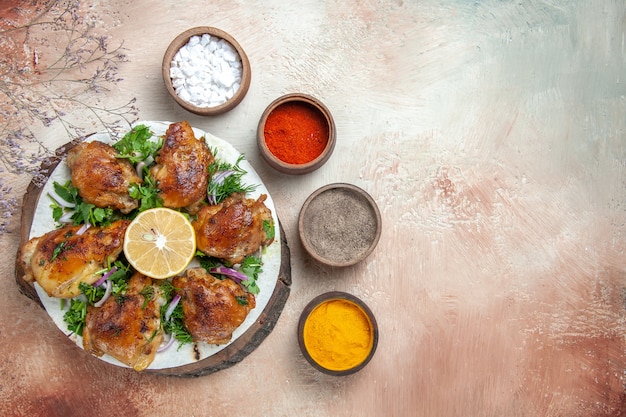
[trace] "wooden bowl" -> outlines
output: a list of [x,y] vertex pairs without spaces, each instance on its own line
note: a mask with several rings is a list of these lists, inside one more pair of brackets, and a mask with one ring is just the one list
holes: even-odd
[[[244,98],[249,88],[251,80],[251,69],[249,60],[245,52],[238,42],[229,34],[217,28],[205,26],[191,28],[185,31],[176,37],[169,45],[164,55],[162,65],[162,76],[166,87],[171,96],[180,106],[189,111],[199,115],[210,116],[222,114],[236,107]],[[209,107],[202,107],[185,100],[178,95],[172,83],[172,79],[170,76],[170,67],[175,55],[182,47],[186,45],[193,36],[202,36],[204,33],[227,41],[236,51],[241,62],[241,82],[239,87],[231,98],[223,103]]]
[[[262,156],[269,165],[278,171],[287,174],[297,175],[309,173],[321,167],[330,157],[334,149],[336,140],[336,128],[332,115],[326,106],[316,98],[306,94],[298,93],[292,93],[280,97],[273,101],[264,111],[258,125],[257,134],[257,142],[259,150]],[[300,107],[310,115],[320,119],[325,124],[328,134],[325,138],[325,145],[318,155],[311,160],[303,161],[287,161],[280,158],[272,152],[271,148],[266,140],[266,124],[270,116],[274,112],[286,108],[283,106],[293,106]],[[292,148],[303,146],[303,142],[290,142]],[[320,147],[320,143],[314,143],[316,150]],[[295,121],[291,120],[292,125]]]
[[[326,374],[337,376],[344,376],[353,374],[364,368],[373,357],[377,347],[379,335],[378,326],[373,313],[363,301],[351,294],[337,291],[332,291],[318,296],[309,302],[301,314],[298,325],[298,341],[301,352],[307,361],[316,369]],[[345,348],[349,345],[354,346],[355,342],[359,347],[346,355]],[[337,359],[342,357],[342,361],[324,360],[330,356]],[[340,311],[345,315],[338,317],[333,311]],[[327,332],[332,332],[336,338],[328,337]],[[315,316],[324,321],[311,320]]]
[[374,249],[378,243],[382,228],[382,222],[379,210],[375,202],[368,193],[355,185],[343,183],[337,183],[324,186],[315,191],[307,198],[300,211],[298,222],[299,235],[303,246],[312,258],[325,265],[336,267],[341,267],[353,265],[365,259]]

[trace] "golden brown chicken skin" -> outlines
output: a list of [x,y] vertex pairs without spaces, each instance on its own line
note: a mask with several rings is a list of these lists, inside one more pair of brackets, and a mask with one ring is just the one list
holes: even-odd
[[225,344],[229,342],[235,329],[239,327],[256,304],[254,295],[246,291],[237,283],[230,279],[219,280],[202,268],[190,268],[181,276],[173,278],[172,283],[181,298],[185,326],[193,337],[194,341],[200,341],[212,344]]
[[160,318],[160,311],[165,302],[160,286],[151,279],[139,273],[135,273],[128,282],[126,293],[120,296],[113,296],[106,300],[101,307],[88,306],[85,326],[83,332],[83,346],[86,351],[97,356],[107,354],[138,371],[146,369],[153,361],[159,347],[163,340],[163,333]]
[[80,295],[79,286],[80,282],[93,283],[100,277],[94,273],[104,268],[111,262],[115,260],[123,249],[123,242],[125,231],[129,223],[129,220],[118,220],[110,225],[103,227],[91,227],[81,234],[76,234],[82,226],[67,226],[51,231],[40,237],[33,238],[23,245],[20,253],[20,257],[25,273],[24,279],[29,282],[36,281],[49,296],[61,298],[72,298]]
[[235,193],[216,205],[205,206],[198,212],[197,219],[191,222],[196,232],[197,248],[208,256],[219,258],[230,264],[240,263],[245,257],[258,251],[261,246],[266,246],[272,243],[274,237],[269,237],[264,229],[264,222],[273,225],[271,211],[264,203],[267,196],[263,194],[256,200],[247,198],[241,193]]
[[67,164],[71,171],[71,182],[77,188],[82,199],[98,207],[118,209],[123,213],[128,213],[138,207],[138,202],[129,195],[129,187],[133,184],[140,184],[144,181],[137,176],[136,172],[129,160],[117,158],[117,151],[110,145],[97,141],[80,143],[69,151],[66,160]]
[[185,121],[170,124],[166,132],[163,144],[156,157],[156,165],[151,168],[150,175],[155,180],[165,207],[174,208],[184,208],[193,213],[197,211],[198,205],[207,197],[208,173],[208,167],[213,162],[214,158],[205,141],[195,137],[192,127]]

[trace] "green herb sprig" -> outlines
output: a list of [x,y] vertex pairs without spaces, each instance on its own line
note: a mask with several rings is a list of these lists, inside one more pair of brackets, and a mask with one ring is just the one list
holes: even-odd
[[[179,303],[175,308],[170,316],[170,320],[163,322],[163,327],[165,332],[171,334],[179,343],[179,348],[186,344],[193,343],[193,337],[184,325],[184,315],[181,303]],[[165,312],[162,310],[162,314]]]
[[[68,326],[68,330],[78,335],[82,336],[84,327],[86,323],[87,305],[93,305],[104,296],[105,290],[99,286],[95,286],[82,282],[79,285],[79,289],[83,297],[77,297],[70,300],[70,305],[69,309],[64,315],[63,320]],[[119,260],[114,262],[111,266],[98,272],[100,275],[109,272],[115,265],[116,269],[108,278],[112,284],[112,290],[111,295],[117,300],[125,294],[131,271],[128,265]]]
[[[210,204],[217,204],[234,193],[242,193],[246,194],[254,191],[258,185],[244,185],[242,178],[248,172],[239,166],[239,165],[244,158],[241,154],[234,165],[223,161],[215,160],[208,168],[210,179],[207,189]],[[213,150],[213,155],[216,156],[218,150]],[[218,173],[223,173],[227,174],[220,177]]]
[[79,298],[75,298],[70,300],[70,306],[68,311],[64,315],[64,320],[68,326],[68,330],[78,335],[82,336],[85,324],[85,320],[87,311],[87,303]]
[[169,307],[175,293],[175,288],[171,282],[165,279],[162,283],[160,288],[164,297],[167,301],[161,308],[161,315],[164,332],[172,335],[179,343],[179,348],[185,344],[194,342],[191,334],[184,325],[184,315],[181,302],[179,302],[172,312],[170,316],[169,320],[164,320],[165,314]]
[[275,226],[273,220],[264,220],[262,226],[264,231],[266,235],[266,239],[269,240],[273,240],[275,237]]
[[162,138],[160,138],[156,141],[151,141],[153,134],[146,125],[141,124],[134,127],[112,146],[118,153],[117,157],[127,159],[135,166],[139,163],[147,160],[148,158],[153,157],[162,145]]
[[159,194],[159,190],[148,173],[145,174],[143,184],[132,184],[129,188],[129,195],[133,198],[139,201],[138,213],[149,209],[163,206],[163,201]]
[[53,202],[51,205],[53,219],[59,224],[62,218],[69,215],[71,221],[74,225],[85,224],[90,224],[94,226],[105,226],[109,225],[120,217],[112,208],[100,208],[83,200],[78,193],[78,189],[72,185],[71,180],[69,180],[63,184],[57,182],[53,182],[53,187],[57,196],[74,207],[68,209],[67,204],[63,205],[62,202],[56,200],[56,196],[49,195]]
[[259,275],[262,271],[262,262],[260,258],[252,256],[247,256],[242,263],[239,270],[247,276],[248,276],[248,280],[240,282],[251,293],[256,295],[261,291],[257,284],[257,280]]
[[[262,260],[259,258],[251,255],[244,258],[244,259],[237,270],[249,278],[246,280],[237,281],[249,292],[256,295],[260,292],[257,282],[259,274],[262,273]],[[223,279],[228,276],[213,272],[210,271],[221,266],[221,261],[215,258],[206,256],[203,252],[198,251],[196,258],[199,262],[201,267],[214,275],[217,279]]]

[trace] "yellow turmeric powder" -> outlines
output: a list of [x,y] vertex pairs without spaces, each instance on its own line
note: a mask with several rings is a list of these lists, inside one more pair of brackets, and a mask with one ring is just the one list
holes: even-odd
[[304,325],[303,334],[304,343],[307,351],[313,360],[321,366],[332,371],[343,371],[356,367],[364,361],[372,349],[373,343],[373,335],[371,323],[364,311],[355,303],[342,299],[334,299],[323,303],[315,308],[309,315]]

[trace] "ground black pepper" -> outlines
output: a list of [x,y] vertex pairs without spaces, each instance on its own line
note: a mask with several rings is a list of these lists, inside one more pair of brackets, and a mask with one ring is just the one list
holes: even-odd
[[304,237],[312,248],[322,257],[334,262],[343,263],[360,256],[368,249],[376,237],[377,221],[376,215],[366,198],[349,189],[333,188],[323,192],[310,202],[303,219],[304,229]]

